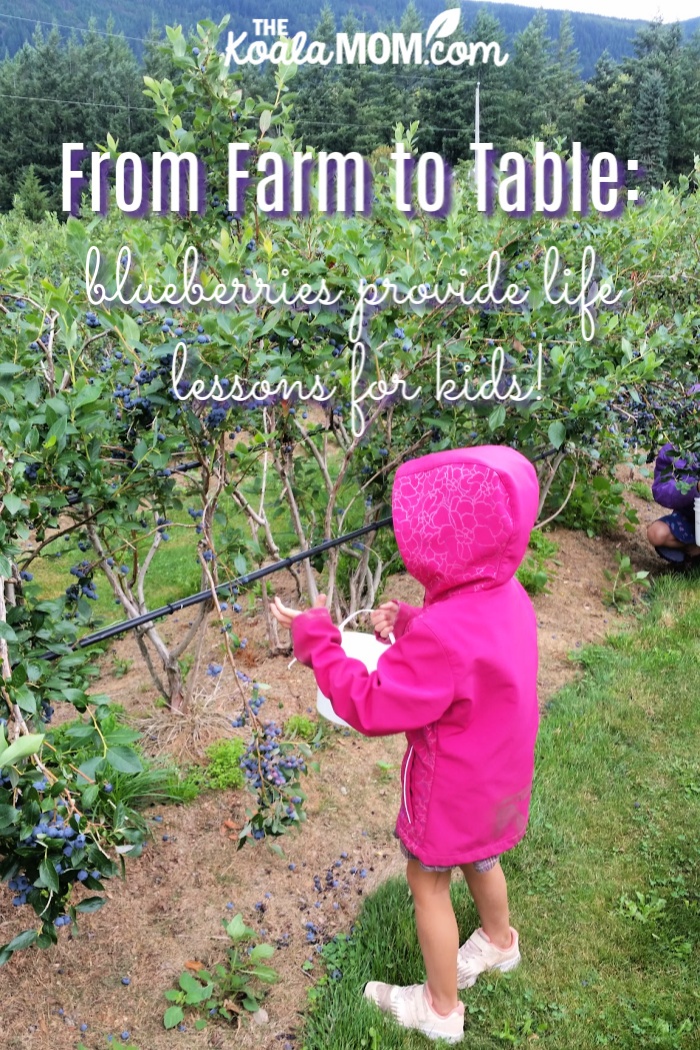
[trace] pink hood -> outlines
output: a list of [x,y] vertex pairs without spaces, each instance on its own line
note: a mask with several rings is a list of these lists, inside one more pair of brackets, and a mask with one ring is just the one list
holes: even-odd
[[404,464],[397,470],[392,495],[394,531],[407,571],[426,588],[426,605],[450,590],[465,587],[480,590],[502,584],[513,576],[523,557],[536,519],[538,504],[538,480],[533,466],[522,454],[508,447],[483,446],[473,449],[459,449],[431,454]]

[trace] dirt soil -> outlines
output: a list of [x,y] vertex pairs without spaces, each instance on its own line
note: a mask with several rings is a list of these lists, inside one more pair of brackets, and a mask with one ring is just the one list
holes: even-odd
[[[372,739],[326,724],[326,745],[319,750],[320,773],[307,776],[308,822],[283,840],[283,859],[261,844],[237,852],[223,821],[242,822],[245,793],[208,793],[187,806],[161,806],[148,811],[154,834],[141,857],[128,863],[128,881],[108,884],[109,903],[101,912],[81,918],[79,929],[61,929],[58,946],[50,950],[18,952],[0,972],[1,1047],[5,1050],[75,1050],[81,1041],[90,1050],[105,1050],[108,1033],[122,1046],[121,1032],[130,1032],[129,1042],[142,1050],[217,1048],[294,1049],[307,991],[315,976],[301,969],[305,960],[315,958],[315,946],[307,941],[306,921],[316,924],[319,942],[350,928],[366,894],[404,866],[392,832],[399,799],[398,773],[404,737]],[[656,516],[656,506],[629,495],[641,521],[635,532],[592,539],[582,533],[556,529],[549,533],[558,546],[547,592],[534,598],[540,632],[540,698],[542,704],[577,673],[576,650],[629,623],[604,604],[605,570],[614,568],[616,549],[630,555],[634,570],[667,571],[646,543],[644,526]],[[187,962],[222,962],[228,941],[220,921],[238,912],[278,949],[271,961],[282,977],[270,992],[258,1025],[248,1017],[238,1030],[214,1026],[198,1034],[189,1023],[185,1034],[163,1030],[164,992],[175,983]],[[315,685],[310,671],[284,657],[269,657],[262,617],[243,614],[248,641],[245,670],[270,686],[260,717],[284,722],[293,713],[315,714]],[[113,655],[135,661],[126,676],[114,677],[112,652],[104,656],[100,688],[135,716],[151,712],[156,695],[140,671],[140,659],[132,639],[117,641]],[[16,915],[8,888],[0,885],[0,944],[26,928],[28,916]],[[421,604],[422,591],[409,577],[397,576],[389,582],[385,594]],[[185,614],[170,621],[166,632],[173,639],[188,625]],[[239,710],[233,691],[227,701],[225,678],[218,688],[232,716]],[[212,623],[210,659],[219,659],[218,625]],[[335,885],[327,887],[326,872],[333,871]],[[320,877],[321,893],[314,888],[314,876]]]

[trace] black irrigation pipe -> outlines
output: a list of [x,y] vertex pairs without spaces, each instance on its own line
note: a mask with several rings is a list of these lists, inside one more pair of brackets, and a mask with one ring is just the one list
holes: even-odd
[[[368,533],[392,525],[392,517],[388,516],[335,539],[329,539],[314,547],[298,553],[216,587],[215,592],[220,595],[235,593],[240,588],[342,544],[352,541]],[[135,629],[152,621],[205,601],[212,598],[212,590],[208,589],[175,601],[140,616],[112,625],[79,640],[71,649],[82,649]],[[39,655],[39,658],[49,660],[58,659],[61,654],[48,651]]]
[[[314,547],[298,553],[228,582],[221,584],[215,588],[217,594],[225,595],[235,593],[240,588],[342,544],[353,541],[366,534],[393,525],[393,520],[390,515],[335,539],[329,539]],[[134,618],[112,625],[79,640],[71,649],[83,649],[129,631],[176,612],[211,599],[212,593],[210,589],[180,599]],[[555,454],[558,450],[553,448],[534,457],[533,462],[548,458]],[[40,659],[53,660],[59,658],[61,654],[48,651],[38,655]],[[179,470],[194,468],[198,463],[184,464]],[[80,502],[80,496],[68,501]]]

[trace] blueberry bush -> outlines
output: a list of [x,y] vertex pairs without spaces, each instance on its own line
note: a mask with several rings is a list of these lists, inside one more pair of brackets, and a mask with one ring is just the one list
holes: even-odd
[[[398,211],[385,152],[372,156],[372,214],[317,214],[318,192],[312,184],[310,214],[270,219],[256,207],[257,157],[269,151],[313,150],[294,123],[294,66],[281,66],[269,99],[246,97],[240,76],[227,70],[219,51],[223,24],[203,23],[189,42],[180,27],[168,31],[178,82],[146,80],[145,92],[155,105],[163,150],[196,152],[207,170],[207,202],[203,213],[124,217],[114,206],[101,218],[89,214],[32,225],[18,213],[0,217],[0,764],[0,875],[42,921],[0,951],[1,962],[20,946],[53,943],[59,926],[97,905],[101,879],[120,869],[116,858],[139,850],[141,830],[126,810],[110,806],[110,777],[137,775],[138,756],[123,727],[103,731],[110,705],[86,691],[97,670],[74,644],[110,605],[122,619],[152,613],[157,580],[209,593],[178,642],[167,643],[155,619],[134,631],[145,669],[172,711],[185,712],[200,681],[225,682],[240,711],[231,727],[244,743],[242,771],[253,796],[240,841],[275,838],[304,819],[300,776],[310,768],[311,746],[258,715],[264,692],[241,668],[243,596],[234,582],[225,598],[217,588],[256,567],[385,516],[393,471],[404,458],[453,446],[495,442],[516,446],[537,463],[541,484],[540,525],[563,513],[568,523],[594,530],[614,518],[623,502],[612,472],[621,459],[643,458],[667,437],[689,452],[698,447],[696,417],[685,391],[697,379],[700,168],[614,218],[517,219],[479,214],[469,168],[454,172],[451,210],[441,219]],[[383,531],[288,570],[297,598],[314,598],[321,575],[335,616],[372,604],[397,556],[391,535]],[[558,251],[557,289],[576,291],[586,250],[595,249],[594,283],[622,293],[615,306],[590,309],[594,330],[584,339],[579,305],[553,305],[544,293],[544,265],[549,251]],[[461,280],[475,294],[496,250],[501,278],[469,307],[453,295],[410,308],[388,301],[354,312],[361,288],[379,298],[388,281],[405,295],[413,286],[436,292]],[[88,715],[81,732],[96,750],[79,764],[44,729],[57,702]],[[242,215],[230,213],[227,202],[227,143],[249,145],[250,185]],[[263,286],[288,296],[324,282],[337,303],[277,305],[258,294]],[[163,288],[180,285],[188,267],[204,291],[200,305],[166,299]],[[220,626],[222,662],[204,666],[206,630],[212,620]],[[283,651],[264,586],[258,594],[273,651]],[[397,139],[414,154],[421,150],[420,128],[397,126]],[[514,376],[525,389],[540,376],[539,397],[506,400]],[[65,553],[73,560],[57,593],[46,573]],[[206,304],[219,285],[240,290],[235,303],[224,308]],[[438,360],[442,379],[466,394],[452,401],[437,395]],[[529,293],[522,306],[502,301],[509,282]],[[305,399],[279,383],[315,385],[315,396]],[[76,881],[94,896],[67,903]],[[107,133],[104,149],[115,159],[120,147]],[[491,390],[474,391],[496,373]]]

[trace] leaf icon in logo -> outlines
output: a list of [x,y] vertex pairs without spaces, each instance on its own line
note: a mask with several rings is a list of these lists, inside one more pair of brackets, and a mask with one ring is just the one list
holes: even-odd
[[459,24],[461,13],[461,7],[456,7],[440,13],[431,23],[426,34],[425,46],[428,46],[433,38],[441,38],[450,37],[457,29]]

